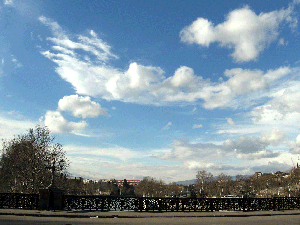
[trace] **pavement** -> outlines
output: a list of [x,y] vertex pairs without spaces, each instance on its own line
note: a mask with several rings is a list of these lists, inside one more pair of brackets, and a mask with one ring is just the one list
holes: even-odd
[[58,211],[36,210],[12,209],[0,209],[0,215],[22,216],[39,217],[53,217],[76,218],[164,218],[185,217],[189,218],[194,217],[194,218],[201,217],[248,217],[267,216],[265,217],[284,215],[300,215],[300,210],[294,210],[272,211],[249,211],[245,212],[241,211],[227,211],[205,212],[141,212],[119,211],[111,211],[107,212],[93,211]]

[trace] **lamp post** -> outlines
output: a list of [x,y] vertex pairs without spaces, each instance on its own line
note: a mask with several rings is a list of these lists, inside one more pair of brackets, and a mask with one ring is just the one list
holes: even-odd
[[39,209],[44,210],[61,210],[63,207],[63,190],[60,190],[56,187],[55,182],[55,172],[60,169],[61,170],[63,169],[65,162],[64,160],[57,161],[56,157],[57,155],[54,151],[48,159],[44,160],[44,162],[45,168],[50,170],[52,175],[51,182],[51,184],[45,189],[40,189],[39,204],[38,202],[39,208]]
[[65,162],[64,160],[60,160],[58,163],[56,160],[57,153],[52,153],[50,159],[46,159],[44,162],[46,169],[52,170],[51,171],[52,175],[51,182],[50,186],[48,187],[49,189],[54,188],[56,188],[55,183],[55,172],[59,167],[62,171]]

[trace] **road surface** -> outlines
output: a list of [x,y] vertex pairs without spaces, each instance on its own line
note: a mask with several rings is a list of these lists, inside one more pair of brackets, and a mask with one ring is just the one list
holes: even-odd
[[224,225],[235,224],[250,224],[256,225],[260,224],[267,225],[280,225],[284,224],[295,225],[300,225],[300,215],[286,215],[264,216],[238,217],[164,217],[142,218],[99,218],[95,217],[89,218],[76,218],[54,217],[38,217],[26,216],[4,215],[0,215],[0,225],[41,225],[45,224],[49,225],[53,224],[58,225],[73,225],[86,224],[90,225],[97,224],[151,224],[164,224],[168,225],[173,224],[184,224],[195,225],[201,224],[216,225],[220,224]]

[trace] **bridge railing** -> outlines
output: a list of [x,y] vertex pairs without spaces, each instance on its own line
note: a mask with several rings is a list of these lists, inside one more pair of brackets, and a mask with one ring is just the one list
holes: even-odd
[[[159,212],[168,211],[194,211],[198,212],[205,211],[219,211],[223,210],[230,211],[247,211],[270,210],[283,210],[300,209],[300,197],[287,197],[265,198],[176,198],[140,197],[109,196],[91,195],[84,196],[68,195],[63,195],[62,202],[63,210],[78,210],[82,211],[86,210],[91,211],[142,211],[161,211]],[[0,208],[32,209],[39,209],[39,194],[33,194],[5,193],[0,193]]]
[[37,209],[38,207],[39,194],[31,194],[13,193],[0,193],[0,208],[5,208],[24,209]]
[[66,210],[78,210],[115,211],[113,210],[120,211],[218,211],[222,210],[233,211],[246,211],[269,210],[277,210],[300,209],[300,197],[289,197],[267,198],[174,198],[142,197],[131,197],[99,196],[83,196],[65,195],[63,201],[65,211]]

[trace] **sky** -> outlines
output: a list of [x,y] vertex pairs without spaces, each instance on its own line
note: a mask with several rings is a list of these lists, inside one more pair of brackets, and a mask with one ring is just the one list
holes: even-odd
[[43,1],[33,0],[0,0],[0,139],[6,140],[23,133],[39,124],[47,126],[55,137],[55,141],[62,144],[70,162],[70,173],[74,176],[80,176],[91,179],[141,179],[147,175],[167,182],[194,179],[198,170],[206,170],[216,176],[222,173],[233,176],[240,174],[250,175],[257,171],[265,172],[287,171],[298,163],[300,152],[300,27],[299,23],[300,0],[203,1],[155,0],[148,1],[136,0]]

